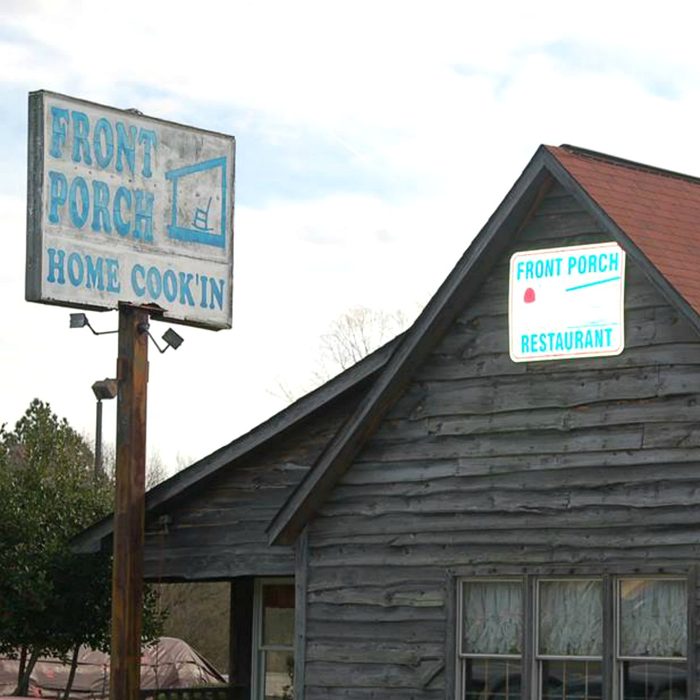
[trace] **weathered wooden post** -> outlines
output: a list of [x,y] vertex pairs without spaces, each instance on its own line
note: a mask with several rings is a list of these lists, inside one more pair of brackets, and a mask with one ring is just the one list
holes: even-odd
[[145,489],[146,422],[148,369],[148,313],[138,308],[120,304],[117,373],[118,384],[116,485],[114,519],[110,699],[115,700],[135,700],[139,698],[143,587],[143,564]]

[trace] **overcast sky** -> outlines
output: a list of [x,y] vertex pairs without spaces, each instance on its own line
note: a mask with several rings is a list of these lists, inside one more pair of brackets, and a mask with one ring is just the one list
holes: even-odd
[[[177,326],[186,343],[176,352],[151,353],[148,421],[149,451],[159,453],[168,465],[199,459],[285,406],[275,387],[304,385],[318,361],[319,339],[334,319],[353,305],[414,314],[430,297],[521,172],[539,144],[570,143],[700,176],[700,54],[697,49],[698,13],[694,2],[544,2],[394,1],[137,0],[0,0],[0,210],[2,214],[0,372],[0,422],[15,423],[34,396],[43,399],[85,435],[94,434],[93,381],[115,374],[116,336],[94,337],[86,330],[68,330],[68,309],[24,302],[27,92],[45,89],[237,136],[233,330],[216,332]],[[90,314],[93,326],[116,329],[116,313]],[[105,436],[115,435],[115,401],[105,409]]]

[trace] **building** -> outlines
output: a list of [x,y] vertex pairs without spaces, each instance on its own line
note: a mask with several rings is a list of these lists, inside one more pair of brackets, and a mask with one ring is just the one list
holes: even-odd
[[[147,497],[146,571],[148,579],[231,580],[234,676],[241,686],[252,686],[252,698],[287,697],[293,683],[296,700],[551,698],[696,698],[698,625],[696,571],[700,542],[700,279],[697,270],[700,239],[700,180],[574,147],[542,146],[412,327],[405,334],[250,432],[152,490]],[[522,303],[555,314],[562,328],[584,328],[578,315],[590,305],[571,295],[557,306],[539,305],[546,280],[571,250],[588,258],[588,271],[606,274],[565,289],[624,286],[624,298],[596,297],[600,313],[622,318],[623,345],[605,331],[578,341],[532,324],[544,319],[532,312],[519,341],[508,328],[521,297],[509,303],[510,256],[530,254],[531,268]],[[108,546],[112,525],[106,520],[82,534],[78,544],[86,551]],[[531,353],[559,356],[569,349],[578,356],[544,361]],[[588,331],[604,328],[596,318],[586,320]],[[620,250],[624,258],[599,257]]]

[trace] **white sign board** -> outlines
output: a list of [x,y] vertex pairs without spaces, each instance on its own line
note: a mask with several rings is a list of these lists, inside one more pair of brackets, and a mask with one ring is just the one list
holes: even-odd
[[511,359],[516,362],[617,355],[624,349],[624,296],[625,252],[615,243],[599,244],[519,252],[512,255],[510,263],[509,313],[509,339]]
[[94,309],[114,309],[121,302],[152,308],[168,320],[216,329],[231,328],[233,213],[235,146],[234,137],[150,118],[131,111],[123,111],[40,90],[29,97],[29,165],[26,298],[31,301]]

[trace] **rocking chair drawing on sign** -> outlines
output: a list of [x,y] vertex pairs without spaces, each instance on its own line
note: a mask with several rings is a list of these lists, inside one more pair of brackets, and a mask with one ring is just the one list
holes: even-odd
[[222,249],[226,249],[227,231],[226,207],[228,199],[227,157],[220,157],[182,167],[166,172],[166,179],[172,183],[171,219],[167,229],[168,236],[172,239],[214,246]]
[[208,226],[209,214],[212,198],[209,197],[206,208],[201,208],[199,207],[195,209],[193,220],[193,224],[194,228],[200,231],[208,232],[214,230]]

